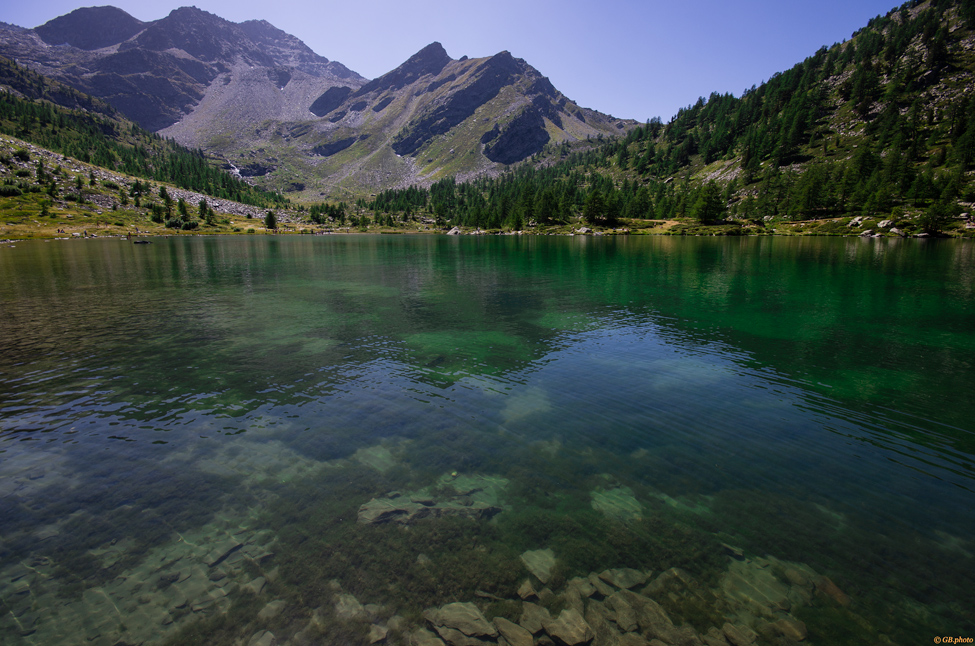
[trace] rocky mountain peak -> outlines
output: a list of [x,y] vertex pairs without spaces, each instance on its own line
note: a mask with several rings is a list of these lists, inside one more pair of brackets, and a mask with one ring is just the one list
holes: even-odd
[[145,24],[122,10],[111,6],[81,8],[47,22],[34,30],[45,43],[56,46],[66,44],[84,50],[94,50],[120,43],[132,37],[144,28]]
[[443,47],[439,42],[435,42],[423,48],[394,70],[368,83],[361,88],[357,95],[364,95],[372,92],[386,90],[398,90],[414,82],[422,76],[431,75],[436,77],[452,60]]
[[232,23],[195,7],[182,7],[171,12],[167,17],[152,23],[138,36],[125,44],[126,49],[139,48],[155,51],[164,51],[168,49],[179,49],[199,60],[210,62],[229,59],[239,47],[238,43],[242,40],[240,30]]

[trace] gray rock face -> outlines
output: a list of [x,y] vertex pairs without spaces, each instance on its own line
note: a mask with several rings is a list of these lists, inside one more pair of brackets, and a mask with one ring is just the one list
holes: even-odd
[[567,646],[578,646],[591,642],[595,636],[593,630],[581,615],[574,610],[569,609],[561,612],[558,618],[548,621],[544,626],[545,631],[558,643]]
[[512,121],[484,146],[484,154],[490,160],[498,163],[509,164],[517,162],[541,151],[550,138],[545,126],[544,120],[540,111],[531,105]]

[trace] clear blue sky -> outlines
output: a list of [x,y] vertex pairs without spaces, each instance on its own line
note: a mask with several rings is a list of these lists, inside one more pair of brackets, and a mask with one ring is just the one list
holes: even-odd
[[[343,64],[370,79],[394,68],[432,41],[440,41],[453,58],[489,56],[505,49],[534,66],[567,96],[582,106],[641,121],[657,115],[667,121],[677,110],[714,91],[739,95],[743,90],[793,66],[822,46],[844,41],[871,18],[900,5],[890,0],[597,0],[496,0],[476,3],[468,0],[385,0],[294,2],[259,2],[255,0],[196,0],[195,6],[234,22],[260,18],[301,39],[317,53]],[[40,2],[5,2],[0,11],[0,21],[32,28],[83,5],[67,0],[47,0]],[[143,21],[159,19],[181,4],[152,0],[118,0],[113,4]]]

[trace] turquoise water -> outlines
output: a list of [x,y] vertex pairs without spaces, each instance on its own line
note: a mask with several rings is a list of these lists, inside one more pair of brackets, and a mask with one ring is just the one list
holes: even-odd
[[[0,640],[5,644],[260,643],[369,643],[378,625],[388,643],[408,643],[429,607],[475,600],[487,615],[519,620],[521,582],[553,591],[540,601],[554,613],[570,604],[566,581],[611,567],[651,571],[647,595],[701,635],[727,621],[755,629],[759,643],[794,643],[773,622],[803,621],[811,644],[931,643],[933,636],[975,636],[975,458],[975,246],[961,242],[803,238],[740,239],[349,236],[345,237],[172,238],[141,246],[118,240],[26,242],[0,248]],[[359,508],[373,500],[395,506],[411,497],[433,503],[431,516],[375,524],[364,522]],[[556,560],[544,583],[519,556],[548,549]],[[689,582],[662,593],[660,573],[676,567]]]

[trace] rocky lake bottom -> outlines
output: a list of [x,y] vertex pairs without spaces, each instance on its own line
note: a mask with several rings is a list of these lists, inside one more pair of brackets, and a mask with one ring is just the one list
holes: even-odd
[[975,636],[975,561],[971,408],[975,256],[969,247],[904,241],[818,240],[691,241],[471,240],[375,236],[344,240],[174,240],[141,249],[117,240],[24,243],[0,254],[0,323],[6,332],[0,382],[0,641],[11,644],[308,646],[318,644],[396,644],[420,646],[640,646],[930,643],[935,636]]

